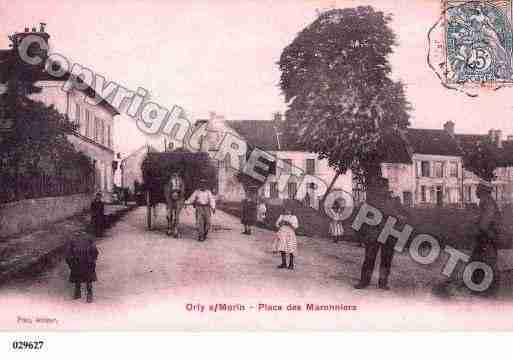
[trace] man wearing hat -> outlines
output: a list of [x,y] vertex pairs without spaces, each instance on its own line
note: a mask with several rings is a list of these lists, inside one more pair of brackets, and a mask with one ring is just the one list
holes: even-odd
[[100,237],[102,235],[104,224],[104,204],[102,200],[102,193],[98,192],[95,197],[95,198],[91,204],[90,212],[91,214],[91,224],[96,237]]
[[187,205],[193,205],[195,209],[196,221],[198,232],[198,240],[202,241],[206,240],[210,227],[211,219],[211,215],[215,214],[215,210],[216,204],[214,195],[211,192],[207,187],[207,179],[201,179],[199,189],[195,190],[188,200],[184,203]]
[[252,226],[256,225],[257,213],[256,191],[256,187],[250,187],[247,191],[246,199],[245,197],[241,204],[241,222],[244,227],[244,231],[241,233],[247,235],[252,235]]
[[[488,264],[492,269],[494,277],[491,285],[487,291],[483,294],[492,294],[497,288],[498,281],[497,260],[497,241],[499,233],[500,212],[496,203],[491,194],[493,187],[491,183],[482,180],[477,187],[476,191],[476,195],[479,199],[479,209],[480,213],[477,225],[478,233],[476,239],[476,243],[471,256],[471,261],[476,261]],[[472,282],[479,283],[483,280],[483,273],[476,271]]]
[[355,289],[363,289],[369,286],[374,268],[378,252],[381,251],[381,256],[378,287],[381,289],[388,290],[388,279],[391,267],[396,239],[389,236],[384,244],[377,241],[380,233],[388,216],[393,216],[404,220],[407,214],[402,205],[397,203],[391,196],[388,187],[388,179],[380,177],[371,184],[369,184],[368,191],[368,198],[367,203],[375,208],[380,210],[383,215],[383,220],[379,226],[363,226],[359,233],[365,246],[365,253],[361,271],[361,278],[358,284],[355,285]]

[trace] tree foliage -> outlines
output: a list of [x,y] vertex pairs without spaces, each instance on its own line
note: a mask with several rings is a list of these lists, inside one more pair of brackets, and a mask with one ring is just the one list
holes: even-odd
[[280,85],[288,105],[286,116],[286,132],[290,139],[300,146],[318,154],[321,159],[326,158],[338,173],[344,173],[349,169],[358,176],[373,177],[379,175],[379,168],[383,158],[383,135],[394,128],[406,128],[409,124],[409,104],[406,99],[403,83],[390,79],[391,68],[388,59],[397,40],[389,25],[391,17],[368,7],[329,10],[323,13],[311,24],[299,33],[292,43],[284,49],[279,62],[281,77]]
[[56,176],[74,178],[82,178],[91,174],[94,169],[89,158],[81,152],[77,151],[66,137],[76,129],[66,116],[59,113],[53,106],[49,107],[40,102],[36,102],[24,96],[19,96],[16,100],[16,119],[14,128],[2,138],[2,149],[0,156],[3,176],[35,176],[43,174],[50,176]]
[[495,169],[498,167],[500,159],[497,146],[489,137],[485,137],[472,146],[463,147],[463,165],[466,170],[470,171],[482,179],[488,181],[493,181],[496,177],[494,173]]

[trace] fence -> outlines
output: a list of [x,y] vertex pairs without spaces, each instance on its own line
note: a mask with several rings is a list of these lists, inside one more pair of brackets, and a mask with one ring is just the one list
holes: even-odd
[[57,177],[42,175],[28,177],[19,177],[16,179],[0,176],[0,204],[5,203],[18,201],[26,199],[31,199],[47,197],[53,197],[66,196],[83,193],[89,193],[93,191],[95,182],[94,175],[79,178]]

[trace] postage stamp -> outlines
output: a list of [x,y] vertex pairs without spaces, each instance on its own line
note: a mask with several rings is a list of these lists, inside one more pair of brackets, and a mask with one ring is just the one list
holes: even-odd
[[[512,20],[512,0],[478,1],[442,0],[441,18],[430,31],[428,37],[430,41],[430,55],[429,60],[437,59],[434,67],[444,85],[467,92],[477,88],[487,88],[496,90],[504,86],[511,86],[513,82],[513,66],[512,59],[513,43]],[[434,65],[432,60],[430,66]]]

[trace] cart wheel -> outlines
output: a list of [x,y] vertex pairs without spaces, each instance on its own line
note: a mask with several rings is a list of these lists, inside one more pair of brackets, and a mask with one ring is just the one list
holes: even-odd
[[146,196],[147,214],[147,224],[148,230],[152,230],[152,215],[151,210],[150,195],[149,191],[147,191]]

